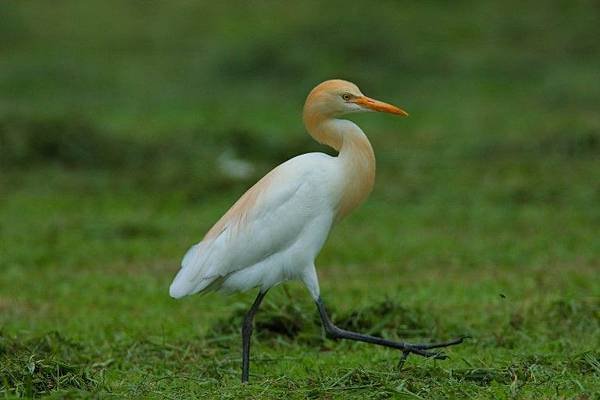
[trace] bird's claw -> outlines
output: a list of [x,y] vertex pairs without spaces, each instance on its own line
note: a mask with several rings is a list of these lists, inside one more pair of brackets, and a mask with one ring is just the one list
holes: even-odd
[[412,347],[407,350],[410,353],[416,354],[426,358],[439,359],[446,359],[449,357],[443,352],[427,351],[419,348],[417,347]]
[[417,344],[411,345],[402,351],[402,355],[399,361],[398,366],[399,369],[402,369],[408,357],[411,353],[425,357],[439,360],[448,359],[448,355],[443,352],[427,351],[436,348],[447,347],[463,343],[465,339],[472,338],[469,336],[462,336],[446,342],[437,343],[429,344]]
[[463,343],[465,339],[472,338],[469,336],[463,336],[444,342],[428,344],[415,344],[411,345],[411,348],[419,350],[429,350],[431,349],[447,347],[456,345],[461,344]]
[[426,358],[439,359],[446,359],[449,357],[445,353],[441,352],[432,352],[420,349],[416,347],[411,346],[406,349],[402,351],[402,355],[398,363],[398,369],[402,369],[408,357],[412,353]]

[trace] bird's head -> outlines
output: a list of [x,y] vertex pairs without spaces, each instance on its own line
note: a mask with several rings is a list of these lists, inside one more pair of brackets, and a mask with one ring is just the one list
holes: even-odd
[[360,90],[355,84],[344,80],[335,79],[325,81],[318,85],[311,91],[306,100],[304,108],[306,113],[317,114],[323,117],[329,118],[333,118],[351,113],[372,111],[385,112],[402,116],[409,115],[405,111],[393,105],[367,97]]

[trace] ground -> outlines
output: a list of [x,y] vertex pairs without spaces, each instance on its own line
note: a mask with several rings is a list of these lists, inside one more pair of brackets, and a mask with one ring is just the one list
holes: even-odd
[[[593,2],[421,3],[349,6],[340,2],[277,5],[269,2],[202,5],[105,1],[86,7],[75,2],[32,3],[11,1],[1,3],[0,78],[0,392],[4,397],[43,396],[58,398],[359,398],[596,399],[600,397],[600,149],[598,8]],[[335,76],[355,81],[365,94],[400,105],[412,115],[405,119],[375,113],[355,117],[372,141],[378,160],[378,179],[370,200],[335,228],[317,262],[323,297],[340,326],[391,338],[426,342],[470,334],[471,340],[448,350],[449,360],[438,361],[411,356],[400,370],[398,351],[325,339],[306,289],[294,282],[272,289],[259,313],[253,342],[250,384],[240,385],[241,317],[256,294],[194,296],[177,302],[168,296],[168,287],[183,254],[254,181],[278,163],[300,152],[328,150],[312,142],[301,126],[300,111],[305,94],[318,82]],[[251,164],[247,174],[233,174],[223,162],[223,154]]]

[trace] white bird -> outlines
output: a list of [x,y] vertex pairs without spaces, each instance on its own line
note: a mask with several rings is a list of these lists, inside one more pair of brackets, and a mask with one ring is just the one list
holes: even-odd
[[300,280],[305,284],[317,305],[326,333],[331,337],[362,341],[402,350],[404,360],[411,352],[428,357],[445,358],[443,354],[426,350],[462,343],[463,338],[436,344],[413,344],[397,342],[344,330],[334,325],[327,313],[320,295],[319,284],[314,262],[334,224],[365,200],[373,188],[375,176],[375,157],[371,144],[362,130],[354,122],[339,118],[346,114],[367,111],[379,111],[404,116],[409,115],[398,107],[366,97],[354,83],[337,79],[323,82],[314,88],[307,97],[303,112],[303,120],[308,132],[316,141],[334,148],[339,154],[335,156],[315,152],[297,156],[276,167],[245,193],[206,234],[199,243],[191,247],[182,260],[181,267],[170,287],[170,295],[175,298],[202,292],[216,290],[231,292],[259,288],[258,296],[245,317],[242,329],[243,348],[242,365],[242,382],[247,382],[249,374],[249,350],[254,316],[267,291],[272,287],[286,280]]

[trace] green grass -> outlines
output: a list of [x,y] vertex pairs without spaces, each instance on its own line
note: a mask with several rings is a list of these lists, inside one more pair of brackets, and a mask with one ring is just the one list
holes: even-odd
[[[427,2],[378,4],[237,2],[222,4],[138,2],[0,2],[0,339],[0,396],[71,398],[355,398],[600,399],[600,113],[599,8],[592,2]],[[335,342],[324,338],[307,291],[295,282],[271,290],[257,318],[249,385],[240,385],[240,320],[255,293],[170,299],[167,292],[182,255],[248,186],[276,164],[298,153],[323,149],[304,134],[299,115],[304,97],[316,82],[333,77],[352,79],[370,96],[396,103],[412,113],[407,120],[372,114],[355,118],[372,140],[378,160],[377,184],[369,201],[335,229],[317,261],[323,296],[339,325],[373,334],[416,341],[441,340],[468,333],[473,339],[448,350],[449,360],[437,361],[412,357],[398,370],[399,352],[358,343]],[[253,164],[253,174],[240,180],[222,169],[220,155],[226,152]]]

